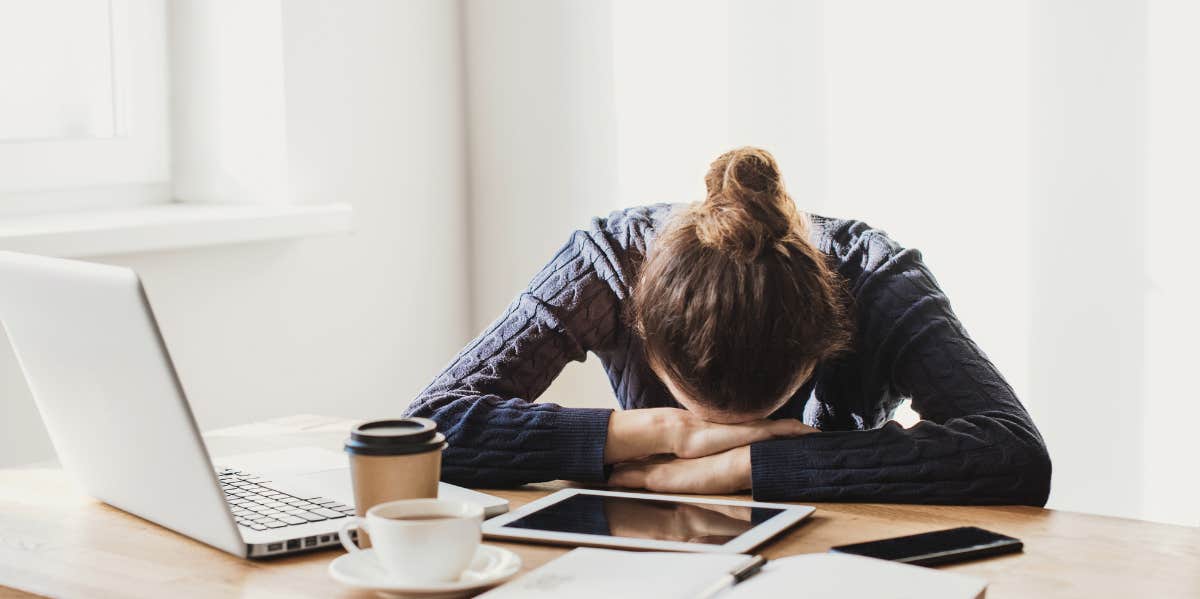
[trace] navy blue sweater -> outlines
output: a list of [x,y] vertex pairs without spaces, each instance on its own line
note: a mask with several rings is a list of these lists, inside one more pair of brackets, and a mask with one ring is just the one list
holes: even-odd
[[[858,221],[829,219],[810,215],[812,239],[846,283],[855,325],[854,348],[848,355],[820,364],[808,382],[771,418],[797,418],[823,431],[799,437],[758,442],[751,446],[753,494],[759,500],[844,501],[1044,505],[1049,491],[1050,461],[1042,438],[1010,386],[964,330],[918,251],[901,247],[883,232]],[[607,476],[603,458],[610,409],[572,408],[536,402],[569,360],[583,361],[589,351],[602,360],[620,408],[681,407],[648,366],[640,340],[623,319],[623,308],[649,243],[670,215],[670,204],[627,209],[593,221],[589,230],[576,232],[491,326],[469,344],[411,404],[406,414],[434,418],[450,443],[444,455],[443,480],[467,486],[503,486],[558,479],[600,483]],[[889,420],[898,404],[907,397],[923,420],[908,430]]]

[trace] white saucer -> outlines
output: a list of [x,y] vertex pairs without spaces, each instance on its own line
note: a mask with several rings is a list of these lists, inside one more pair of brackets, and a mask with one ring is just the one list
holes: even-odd
[[407,583],[392,579],[380,564],[372,548],[342,555],[330,563],[328,570],[331,577],[342,583],[353,587],[375,591],[385,597],[396,597],[413,598],[418,597],[443,598],[461,595],[498,584],[510,578],[520,570],[522,562],[519,556],[509,550],[481,544],[467,570],[456,581],[420,583]]

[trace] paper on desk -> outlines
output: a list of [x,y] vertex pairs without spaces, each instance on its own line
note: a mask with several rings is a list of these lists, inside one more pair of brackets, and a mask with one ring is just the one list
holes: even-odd
[[927,568],[853,555],[833,553],[818,553],[793,556],[770,561],[759,575],[753,577],[719,596],[723,599],[752,599],[758,597],[803,597],[807,599],[863,598],[876,599],[981,599],[985,596],[987,582],[981,579]]
[[[726,573],[745,563],[747,556],[740,555],[639,552],[586,548],[579,548],[514,581],[481,596],[488,599],[571,597],[575,598],[648,597],[671,599],[692,599]],[[864,557],[841,554],[820,553],[794,556],[770,561],[758,575],[717,595],[722,599],[754,599],[764,597],[802,597],[806,599],[977,599],[984,597],[987,581],[961,575]]]
[[482,595],[477,599],[544,598],[603,599],[641,597],[684,598],[691,599],[711,585],[721,572],[727,572],[745,563],[749,556],[738,554],[694,554],[663,552],[642,552],[579,548],[512,582]]

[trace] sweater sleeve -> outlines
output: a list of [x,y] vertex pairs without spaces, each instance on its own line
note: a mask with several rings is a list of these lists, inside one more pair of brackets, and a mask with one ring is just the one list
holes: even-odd
[[873,430],[816,433],[796,438],[765,441],[752,446],[753,495],[760,500],[781,500],[1044,505],[1049,492],[1051,466],[1045,445],[1031,418],[999,372],[967,334],[951,309],[948,300],[915,250],[903,250],[886,240],[891,247],[886,260],[855,285],[854,297],[866,322],[858,326],[866,361],[876,372],[866,374],[899,395],[909,397],[923,420],[908,430],[893,421]]
[[608,263],[610,256],[593,236],[600,233],[577,231],[496,321],[460,352],[440,375],[414,399],[405,414],[435,419],[450,444],[443,455],[442,480],[466,486],[504,486],[558,479],[604,481],[603,453],[611,410],[572,408],[534,403],[570,360],[584,361],[587,351],[603,344],[615,334],[621,317],[613,280],[618,274]]

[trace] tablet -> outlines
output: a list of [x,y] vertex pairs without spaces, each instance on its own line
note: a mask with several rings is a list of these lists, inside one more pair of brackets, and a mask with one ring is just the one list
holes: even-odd
[[485,536],[496,539],[536,541],[549,543],[656,550],[717,553],[745,553],[810,515],[816,509],[810,506],[583,489],[564,489],[532,502],[507,514],[483,522],[482,530]]

